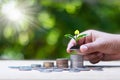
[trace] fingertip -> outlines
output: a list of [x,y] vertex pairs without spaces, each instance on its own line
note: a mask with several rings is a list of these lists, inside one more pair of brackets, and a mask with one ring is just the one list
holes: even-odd
[[84,53],[85,52],[87,52],[88,48],[87,46],[83,45],[80,46],[80,51]]
[[68,47],[66,51],[68,52],[66,53],[71,53],[72,52]]
[[68,44],[67,50],[65,50],[69,53],[73,52],[72,51],[72,50],[69,49],[73,46],[75,45],[73,44]]

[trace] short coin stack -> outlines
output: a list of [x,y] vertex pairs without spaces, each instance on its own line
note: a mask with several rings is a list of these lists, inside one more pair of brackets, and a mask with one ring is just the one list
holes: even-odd
[[41,64],[31,64],[31,68],[34,69],[39,69],[41,66]]
[[59,68],[68,68],[68,59],[66,58],[60,58],[56,60],[56,67]]
[[43,67],[48,68],[53,68],[54,66],[54,62],[44,62],[43,65]]

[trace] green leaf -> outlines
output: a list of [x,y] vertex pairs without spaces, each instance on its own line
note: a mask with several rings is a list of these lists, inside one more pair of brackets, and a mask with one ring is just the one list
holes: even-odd
[[79,39],[87,36],[87,34],[82,34],[78,36],[77,35],[76,41],[80,40]]
[[88,35],[86,34],[82,34],[78,36],[78,38],[81,37],[86,37]]
[[67,34],[63,35],[67,38],[71,38],[72,40],[72,38],[75,39],[73,35],[69,34]]

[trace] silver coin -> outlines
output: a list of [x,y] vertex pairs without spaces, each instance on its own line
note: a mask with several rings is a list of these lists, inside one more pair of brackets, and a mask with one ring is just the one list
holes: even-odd
[[32,70],[31,66],[20,66],[19,69],[21,71],[31,71]]
[[91,70],[96,71],[103,71],[103,68],[101,67],[91,67]]
[[32,69],[37,69],[41,68],[41,64],[31,64]]
[[45,69],[40,72],[47,72],[45,73],[51,72],[54,70],[52,69]]
[[70,59],[74,61],[78,61],[82,62],[83,60],[83,55],[73,54],[71,56],[70,54]]
[[77,68],[81,71],[90,71],[90,68]]
[[21,67],[19,66],[10,66],[7,68],[15,69],[19,69]]
[[71,72],[80,72],[80,70],[75,68],[72,68],[68,71]]
[[41,68],[36,70],[39,70],[37,71],[43,72],[45,68]]
[[83,63],[75,61],[71,61],[71,68],[79,68],[83,67]]
[[41,67],[41,64],[31,64],[31,67]]
[[69,68],[63,68],[64,71],[69,71],[71,69]]
[[62,69],[53,69],[53,72],[62,72],[64,70]]

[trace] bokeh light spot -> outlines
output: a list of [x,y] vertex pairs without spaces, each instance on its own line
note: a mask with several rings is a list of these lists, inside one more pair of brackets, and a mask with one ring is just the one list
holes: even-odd
[[48,0],[41,0],[40,3],[40,4],[47,5],[51,5],[52,3],[52,1]]
[[65,8],[68,13],[72,14],[76,12],[77,8],[81,6],[82,4],[82,2],[80,1],[72,1],[74,2],[70,2],[65,5]]
[[22,45],[26,45],[29,41],[29,37],[27,33],[21,33],[19,36],[19,43]]
[[69,13],[74,13],[75,11],[75,6],[71,5],[72,4],[67,4],[66,7],[66,11]]
[[5,33],[3,33],[5,38],[9,38],[13,36],[14,35],[14,31],[12,27],[8,26],[9,27],[5,27],[4,32]]
[[59,30],[54,30],[50,32],[47,38],[47,43],[51,45],[53,45],[57,43],[60,33]]
[[39,20],[44,28],[48,29],[53,28],[55,24],[55,20],[54,17],[50,16],[51,15],[46,12],[41,12],[39,15]]
[[13,48],[7,48],[9,49],[5,49],[3,53],[0,57],[2,59],[16,59],[14,60],[19,59],[24,59],[24,58],[23,54],[18,51],[17,53],[14,49],[13,51]]

